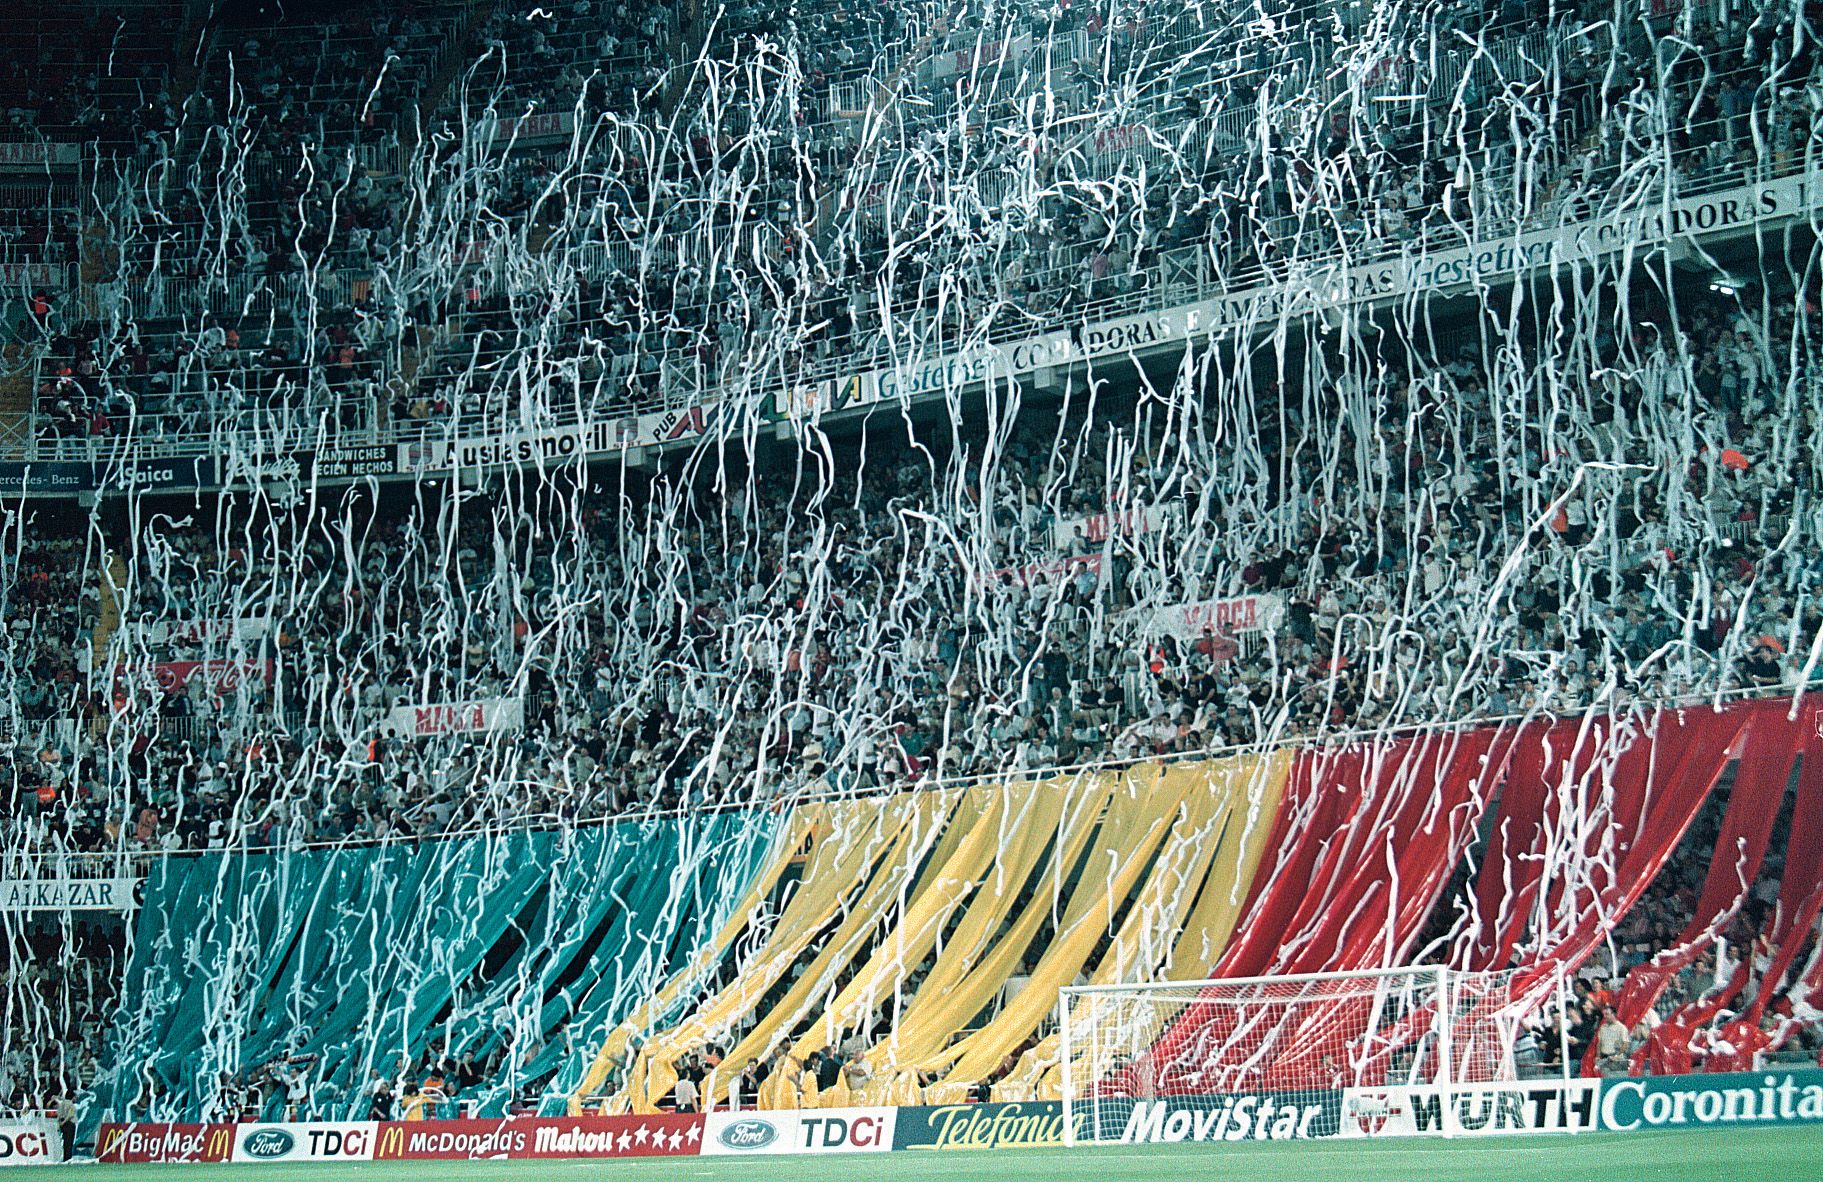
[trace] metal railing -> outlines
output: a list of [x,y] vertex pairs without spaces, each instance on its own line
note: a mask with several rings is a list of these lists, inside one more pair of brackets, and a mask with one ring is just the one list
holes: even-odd
[[[1351,248],[1337,246],[1331,253],[1272,265],[1220,268],[1174,253],[1169,268],[1161,261],[1131,291],[1085,299],[1053,312],[1038,311],[1009,324],[962,337],[946,336],[935,329],[935,314],[895,308],[895,334],[855,340],[831,358],[808,357],[755,370],[739,368],[732,389],[759,400],[786,388],[879,369],[904,356],[936,357],[959,348],[1007,343],[1141,311],[1161,310],[1293,281],[1297,275],[1345,262],[1352,267],[1470,244],[1454,225],[1429,224],[1411,237],[1366,241]],[[217,451],[225,441],[245,436],[268,452],[292,439],[312,441],[299,447],[323,446],[329,437],[348,446],[413,442],[507,429],[558,427],[658,411],[682,411],[715,399],[726,369],[703,367],[696,348],[654,353],[659,381],[655,394],[644,397],[630,394],[566,403],[554,400],[537,419],[506,422],[496,409],[466,410],[429,422],[381,422],[377,406],[359,427],[345,430],[332,425],[346,407],[323,399],[269,410],[223,412],[209,408],[171,416],[141,416],[140,427],[130,427],[133,451],[152,458]],[[1693,179],[1665,177],[1658,182],[1678,198],[1816,170],[1809,161],[1794,156],[1781,166],[1765,160],[1753,175],[1714,174]],[[63,442],[43,438],[42,421],[34,421],[32,451],[37,458],[66,458],[101,451],[126,452],[121,436]],[[1574,226],[1555,205],[1480,241],[1503,241],[1529,230]],[[1059,267],[1058,279],[1079,277],[1080,267]],[[202,416],[211,420],[206,432],[188,426]],[[1586,222],[1614,211],[1598,207],[1588,211]],[[1823,190],[1813,200],[1823,206]]]
[[[1144,307],[1161,308],[1280,281],[1297,270],[1345,260],[1358,267],[1412,252],[1462,245],[1467,240],[1455,224],[1433,220],[1407,236],[1375,238],[1371,235],[1332,243],[1329,252],[1274,265],[1260,264],[1158,268],[1136,277],[1136,291],[1089,296],[1061,311],[1040,309],[1017,324],[968,338],[996,343]],[[250,308],[264,316],[288,301],[349,302],[368,277],[357,272],[338,272],[316,276],[238,277],[219,284],[196,279],[164,279],[128,287],[127,294],[137,312],[143,304],[150,314],[178,314],[182,309],[206,306],[225,312]],[[710,399],[721,368],[706,373],[691,348],[658,353],[659,393],[649,401],[634,397],[589,408],[589,414],[611,417],[653,409],[682,409]],[[762,374],[758,390],[762,394],[789,384],[816,381],[886,362],[882,341],[850,341],[839,357],[799,360],[777,379]],[[1662,178],[1684,196],[1731,184],[1801,171],[1806,162],[1795,157],[1782,161],[1763,162],[1756,178],[1720,173],[1704,177]],[[199,448],[210,446],[221,437],[218,429],[199,435],[157,424],[157,447],[181,450],[187,437]],[[941,350],[961,343],[915,323],[898,338],[911,346]],[[1548,50],[1541,31],[1524,33],[1516,47],[1492,53],[1520,61]],[[1510,232],[1562,224],[1562,208],[1545,203]],[[1291,243],[1303,243],[1305,228],[1291,222],[1275,228]],[[920,309],[914,306],[887,308],[883,314],[916,322]],[[1149,136],[1120,150],[1158,154],[1156,142]],[[458,429],[480,421],[497,427],[498,415],[458,420]],[[315,414],[329,407],[307,403],[288,413]],[[412,438],[423,437],[426,428],[416,423],[407,427]],[[1210,134],[1238,113],[1216,116]],[[547,422],[577,421],[558,410]],[[373,442],[374,433],[364,430],[358,441]],[[1495,237],[1506,237],[1510,231],[1503,224]],[[1474,187],[1481,192],[1499,187],[1485,184]]]
[[[781,793],[762,793],[736,800],[708,799],[663,809],[650,804],[578,819],[551,813],[518,815],[510,821],[478,820],[432,835],[359,837],[258,846],[248,840],[251,826],[236,826],[236,843],[212,849],[134,850],[123,847],[105,852],[13,851],[0,854],[0,865],[53,864],[64,858],[87,868],[88,876],[105,875],[108,864],[133,866],[138,874],[162,861],[217,854],[274,855],[310,850],[390,847],[611,824],[631,820],[667,819],[842,800],[885,798],[909,792],[976,787],[1010,787],[1038,780],[1052,783],[1059,791],[1080,790],[1087,776],[1154,763],[1169,764],[1268,753],[1288,746],[1329,747],[1393,740],[1479,728],[1533,725],[1579,712],[1638,712],[1721,707],[1739,701],[1791,698],[1794,708],[1807,694],[1804,684],[1738,687],[1617,702],[1590,701],[1577,706],[1389,725],[1332,727],[1321,723],[1315,731],[1301,734],[1276,721],[1261,738],[1241,743],[1220,743],[1184,752],[1116,756],[1038,769],[1012,769],[961,776],[927,775],[914,782],[900,782],[863,789],[797,787]],[[519,782],[498,785],[510,792]]]

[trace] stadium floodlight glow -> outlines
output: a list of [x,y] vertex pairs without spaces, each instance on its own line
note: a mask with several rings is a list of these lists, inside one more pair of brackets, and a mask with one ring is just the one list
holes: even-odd
[[1711,262],[1706,269],[1710,272],[1707,287],[1710,292],[1731,297],[1747,285],[1747,281]]
[[1571,1131],[1584,1099],[1566,1076],[1521,1080],[1520,1036],[1528,1020],[1554,993],[1563,1005],[1562,978],[1527,982],[1519,997],[1514,972],[1464,973],[1432,965],[1378,970],[1062,988],[1060,992],[1060,1065],[1064,1143],[1303,1139],[1334,1136],[1437,1135],[1486,1130],[1479,1114],[1498,1101],[1510,1112],[1520,1089],[1540,1091],[1539,1112],[1552,1106]]

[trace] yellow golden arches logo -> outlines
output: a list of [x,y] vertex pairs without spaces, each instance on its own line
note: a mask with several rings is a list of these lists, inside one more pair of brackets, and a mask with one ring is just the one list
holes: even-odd
[[114,1153],[126,1136],[126,1128],[122,1126],[107,1126],[105,1132],[106,1137],[105,1142],[96,1155],[98,1160],[104,1160],[110,1155]]
[[210,1128],[203,1160],[212,1161],[225,1161],[231,1156],[232,1126],[220,1125]]
[[404,1143],[404,1130],[396,1124],[389,1124],[382,1132],[375,1158],[388,1159],[401,1156]]

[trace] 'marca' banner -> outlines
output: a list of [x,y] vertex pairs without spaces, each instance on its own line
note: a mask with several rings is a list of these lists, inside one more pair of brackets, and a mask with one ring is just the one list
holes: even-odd
[[213,694],[232,694],[245,682],[250,684],[257,680],[271,681],[274,665],[271,660],[240,660],[211,659],[205,660],[159,661],[129,670],[126,666],[116,667],[114,691],[117,698],[124,697],[129,683],[171,694],[186,692],[191,682],[198,679]]
[[1141,535],[1156,532],[1173,523],[1181,523],[1184,516],[1184,506],[1175,502],[1163,505],[1151,505],[1125,509],[1111,509],[1104,513],[1072,518],[1060,518],[1052,524],[1052,543],[1059,548],[1066,548],[1077,542],[1098,545],[1113,537]]
[[394,709],[388,716],[388,724],[397,734],[418,737],[456,733],[520,730],[523,726],[523,704],[520,698],[490,698],[451,703],[402,706]]
[[1281,624],[1285,611],[1283,598],[1275,593],[1263,594],[1179,604],[1151,610],[1142,631],[1151,636],[1172,636],[1182,640],[1195,640],[1212,635],[1231,636],[1241,633],[1273,629]]

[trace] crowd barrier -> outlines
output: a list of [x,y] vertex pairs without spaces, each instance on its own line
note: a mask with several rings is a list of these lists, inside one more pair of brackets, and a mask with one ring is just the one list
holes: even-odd
[[[1045,1148],[1065,1145],[1065,1108],[1059,1101],[1036,1101],[897,1108],[883,1107],[638,1116],[521,1117],[437,1121],[208,1124],[102,1124],[96,1156],[106,1163],[553,1159],[707,1155],[728,1156]],[[1801,1068],[1741,1073],[1596,1080],[1551,1080],[1239,1094],[1108,1099],[1072,1106],[1075,1139],[1135,1143],[1246,1141],[1439,1134],[1446,1130],[1457,1135],[1544,1134],[1674,1128],[1823,1124],[1823,1069]],[[22,1160],[58,1160],[55,1126],[0,1125],[5,1144],[25,1143]]]

